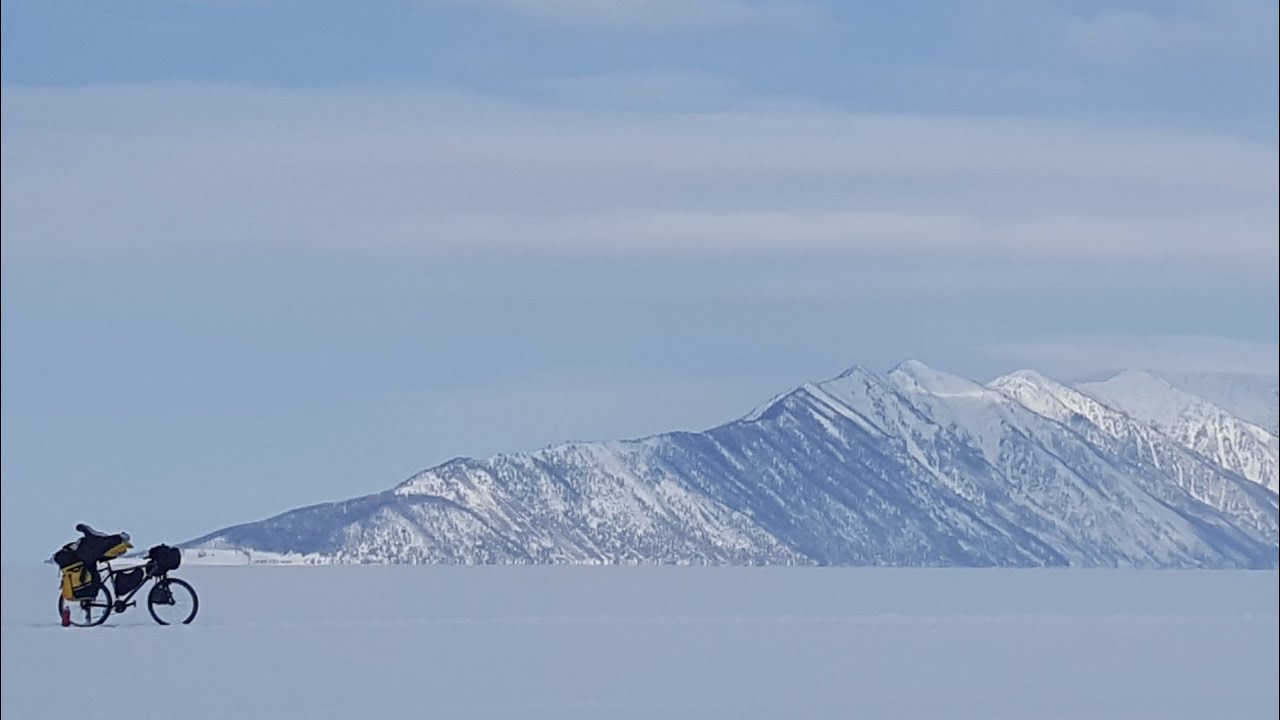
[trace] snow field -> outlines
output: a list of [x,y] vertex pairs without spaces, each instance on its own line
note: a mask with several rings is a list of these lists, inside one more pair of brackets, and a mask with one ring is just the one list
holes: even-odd
[[1275,717],[1278,711],[1277,572],[922,570],[786,568],[563,567],[183,567],[176,575],[191,581],[201,595],[201,614],[191,627],[161,628],[137,607],[93,630],[56,626],[56,570],[48,566],[3,567],[3,717],[7,720],[72,717],[83,718],[602,718],[1132,718]]

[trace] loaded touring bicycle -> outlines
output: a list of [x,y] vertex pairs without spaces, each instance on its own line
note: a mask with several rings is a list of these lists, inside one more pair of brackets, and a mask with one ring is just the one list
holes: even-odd
[[198,612],[198,598],[192,587],[185,581],[168,575],[181,565],[181,549],[166,545],[157,545],[148,551],[143,564],[122,568],[114,568],[110,561],[119,559],[133,547],[127,533],[103,534],[85,524],[75,526],[83,537],[62,547],[53,558],[62,571],[58,606],[62,624],[83,627],[101,625],[112,612],[121,613],[138,603],[132,599],[151,582],[145,600],[151,617],[160,625],[189,624]]

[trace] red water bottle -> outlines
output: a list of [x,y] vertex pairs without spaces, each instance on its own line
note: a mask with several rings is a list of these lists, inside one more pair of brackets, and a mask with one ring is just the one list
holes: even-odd
[[71,616],[69,608],[63,607],[61,610],[61,625],[64,627],[69,627],[71,624]]

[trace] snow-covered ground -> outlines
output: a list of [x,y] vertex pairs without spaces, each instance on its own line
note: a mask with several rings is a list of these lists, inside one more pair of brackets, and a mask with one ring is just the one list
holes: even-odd
[[179,570],[201,593],[201,614],[190,628],[161,628],[137,607],[95,629],[60,628],[55,621],[56,571],[48,566],[3,567],[3,719],[38,718],[874,718],[1275,718],[1278,710],[1278,573],[1269,572],[607,567],[195,566]]

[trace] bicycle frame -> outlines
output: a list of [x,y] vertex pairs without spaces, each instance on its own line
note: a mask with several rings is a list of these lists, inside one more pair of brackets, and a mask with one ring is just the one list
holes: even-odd
[[167,573],[153,574],[147,569],[147,563],[131,565],[118,571],[112,567],[111,562],[103,560],[98,562],[99,568],[106,567],[106,572],[99,571],[100,581],[104,583],[111,580],[111,590],[115,590],[114,576],[117,572],[121,572],[139,567],[144,569],[144,578],[137,586],[123,597],[116,595],[114,599],[114,605],[113,610],[118,613],[123,611],[131,606],[137,606],[132,600],[134,596],[150,583],[155,583],[167,576]]

